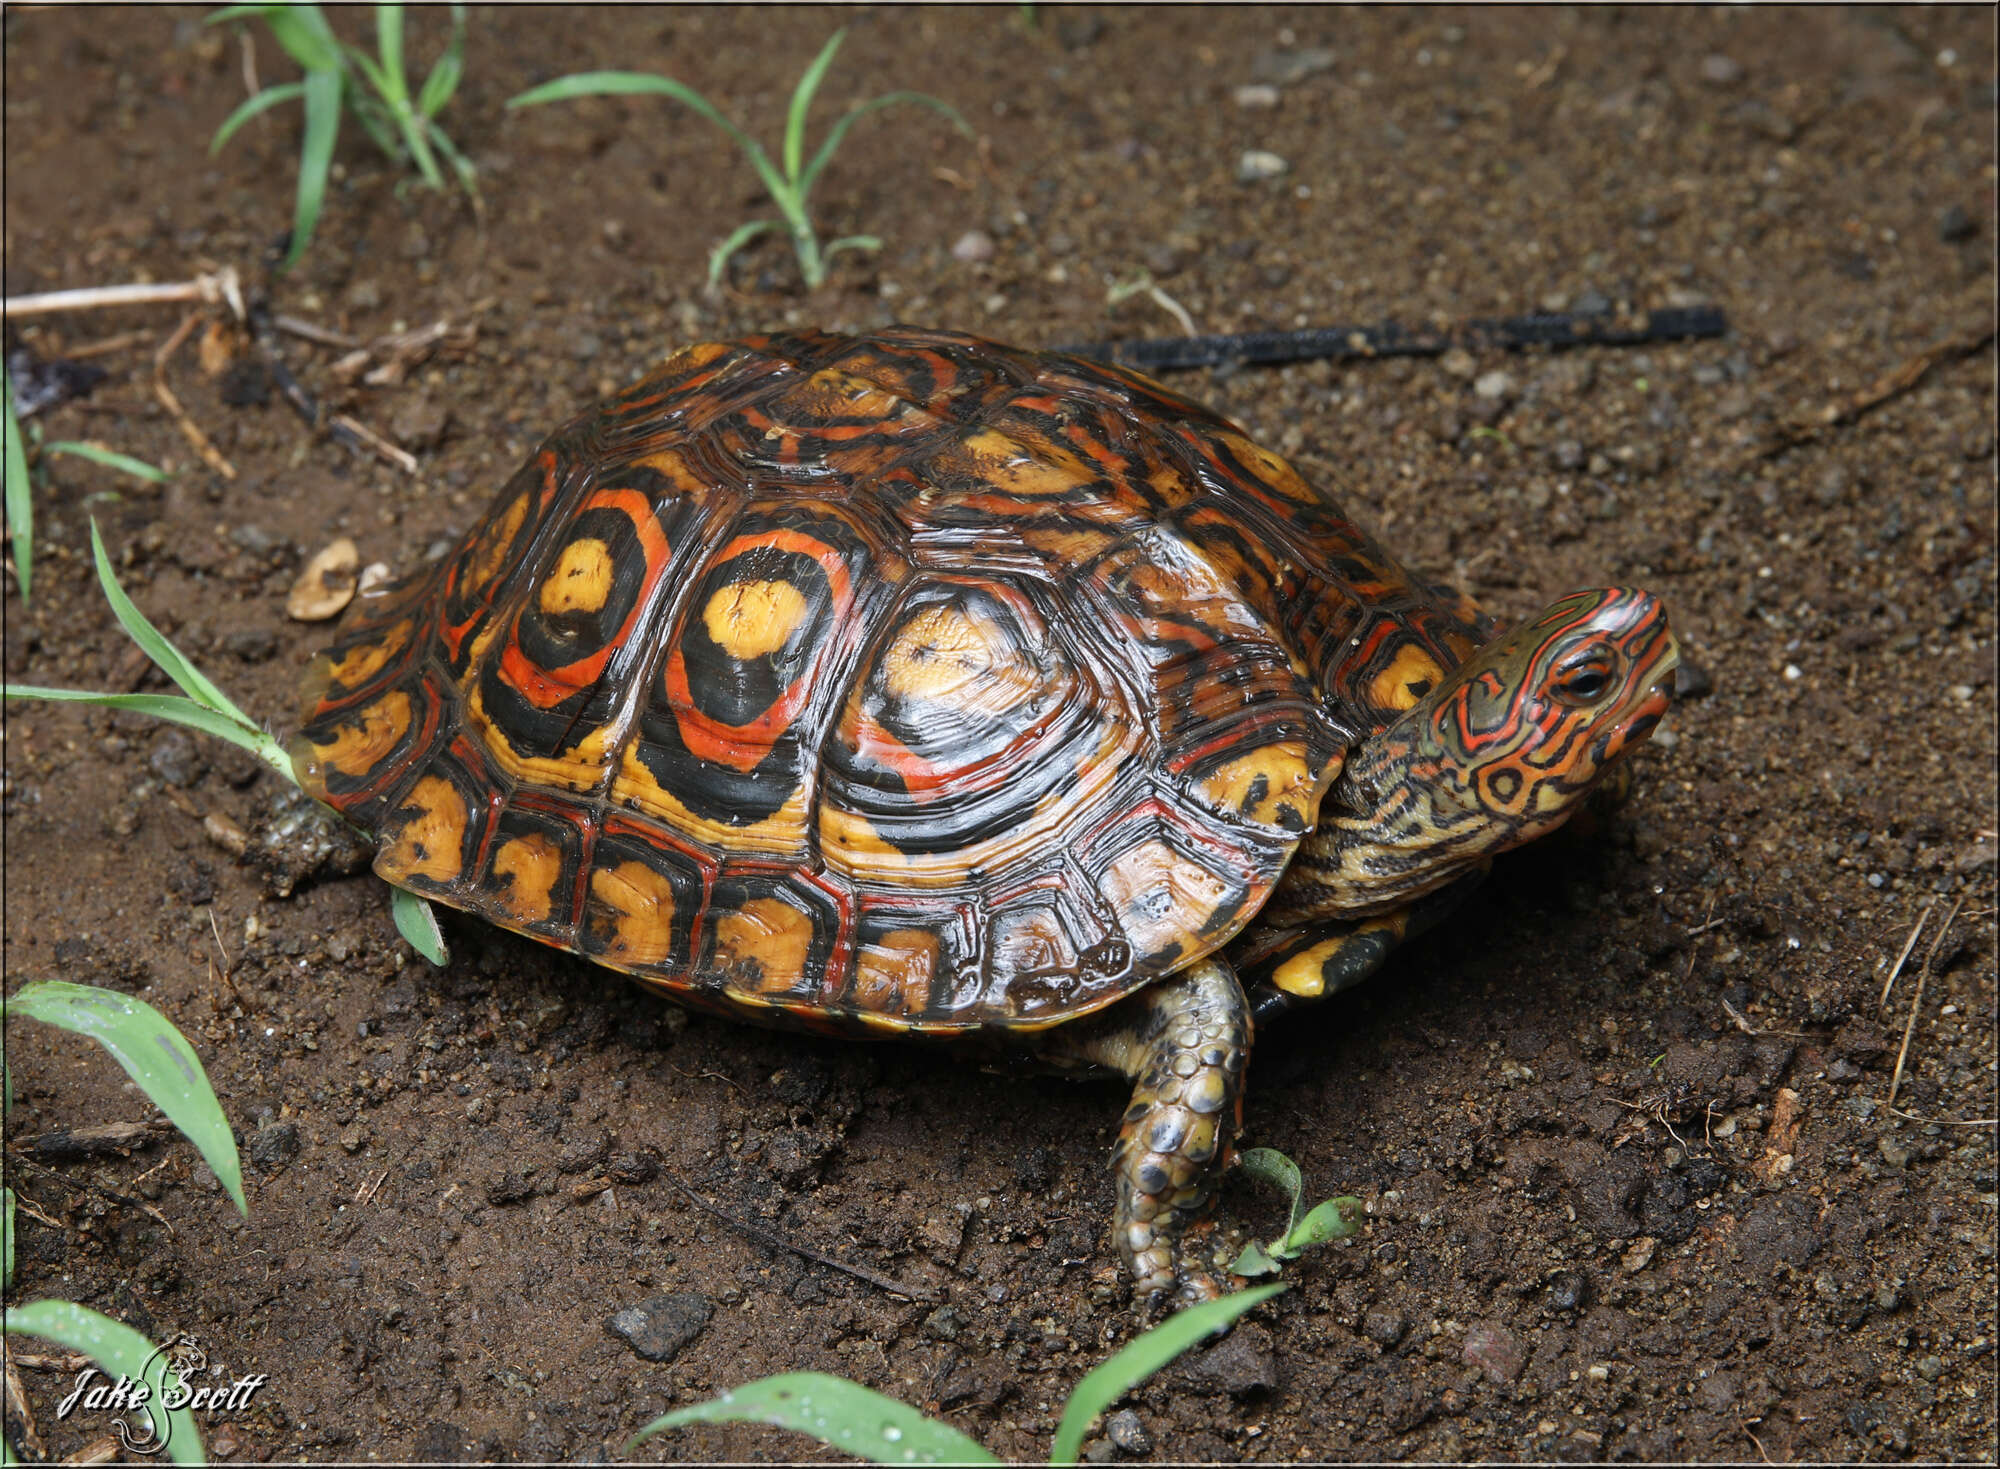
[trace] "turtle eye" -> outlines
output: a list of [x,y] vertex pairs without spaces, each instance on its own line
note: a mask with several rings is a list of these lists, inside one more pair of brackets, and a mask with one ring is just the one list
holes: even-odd
[[1606,653],[1594,651],[1576,659],[1558,670],[1552,691],[1556,698],[1566,704],[1580,707],[1596,703],[1612,690],[1616,673],[1611,659]]

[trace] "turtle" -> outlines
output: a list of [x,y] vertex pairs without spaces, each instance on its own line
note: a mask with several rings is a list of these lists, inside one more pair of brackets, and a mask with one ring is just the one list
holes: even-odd
[[683,346],[643,379],[560,426],[499,489],[488,514],[433,566],[374,590],[313,668],[293,757],[305,788],[376,839],[375,872],[392,883],[625,974],[687,1006],[826,1034],[949,1041],[993,1065],[1125,1078],[1133,1088],[1113,1152],[1114,1242],[1141,1301],[1221,1291],[1212,1202],[1238,1130],[1251,1038],[1299,1006],[1355,984],[1462,897],[1497,853],[1554,830],[1656,727],[1678,655],[1664,606],[1640,589],[1570,593],[1508,632],[1464,594],[1415,578],[1289,464],[1228,419],[1121,367],[946,331],[895,326],[862,336],[808,329]]

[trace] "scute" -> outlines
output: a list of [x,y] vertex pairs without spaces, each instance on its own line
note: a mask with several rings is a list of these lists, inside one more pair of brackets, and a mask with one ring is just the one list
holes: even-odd
[[787,1024],[875,1032],[1044,1027],[1096,1009],[1228,942],[1270,895],[1353,739],[1411,701],[1485,631],[1471,606],[1415,582],[1285,464],[1224,420],[1135,373],[947,333],[894,328],[860,339],[810,331],[681,349],[635,386],[565,424],[500,490],[488,516],[438,565],[369,599],[315,670],[296,757],[308,789],[380,836],[383,876],[702,1004]]

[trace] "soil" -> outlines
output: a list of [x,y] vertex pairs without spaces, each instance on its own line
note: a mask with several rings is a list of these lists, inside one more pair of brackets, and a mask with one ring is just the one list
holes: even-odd
[[[1680,700],[1612,822],[1511,858],[1448,929],[1261,1049],[1242,1141],[1285,1150],[1317,1196],[1359,1194],[1365,1229],[1294,1264],[1288,1293],[1133,1393],[1093,1459],[1988,1459],[1995,1442],[1994,21],[1989,9],[1362,10],[1032,7],[927,10],[473,9],[464,84],[443,120],[479,168],[484,214],[400,178],[349,125],[317,241],[299,269],[269,277],[268,250],[290,221],[299,117],[273,111],[211,158],[210,135],[246,92],[238,41],[191,10],[6,12],[6,293],[238,271],[282,313],[364,339],[441,320],[472,332],[389,383],[342,374],[343,349],[281,339],[306,386],[415,454],[414,475],[310,433],[220,328],[180,347],[165,376],[236,477],[198,459],[148,382],[181,307],[20,320],[16,340],[48,358],[132,332],[95,394],[44,416],[50,438],[91,438],[174,470],[153,488],[69,457],[43,462],[33,604],[6,591],[5,671],[18,682],[158,689],[118,630],[88,568],[93,515],[134,598],[243,704],[287,730],[299,671],[329,630],[285,615],[301,563],[340,535],[397,571],[440,552],[547,429],[689,339],[804,323],[855,329],[906,319],[1037,345],[1180,333],[1151,297],[1106,298],[1144,271],[1206,331],[1707,302],[1727,311],[1726,339],[1636,349],[1216,371],[1173,378],[1291,457],[1413,565],[1516,617],[1571,587],[1630,581],[1668,600],[1688,663]],[[1041,1457],[1069,1388],[1139,1324],[1113,1280],[1106,1150],[1123,1098],[1113,1089],[986,1076],[918,1046],[854,1046],[685,1015],[582,962],[452,917],[446,968],[415,958],[368,875],[312,880],[282,899],[203,826],[265,827],[277,781],[224,749],[123,714],[11,705],[5,729],[6,982],[66,978],[144,995],[193,1039],[244,1146],[247,1221],[181,1139],[32,1168],[43,1135],[150,1115],[107,1058],[74,1036],[10,1026],[9,1182],[24,1200],[16,1297],[80,1300],[156,1338],[192,1332],[227,1379],[266,1374],[248,1408],[206,1420],[217,1459],[566,1458],[608,1455],[651,1416],[772,1371],[833,1371],[938,1413],[1007,1457]],[[717,292],[703,284],[709,248],[761,207],[752,173],[715,129],[660,99],[502,111],[508,96],[564,72],[633,65],[686,79],[761,136],[776,136],[791,83],[838,22],[852,27],[816,116],[897,87],[950,98],[978,140],[910,107],[860,121],[816,200],[827,235],[879,234],[810,294],[779,240],[752,245]],[[667,1434],[640,1457],[832,1457],[794,1434],[736,1425]],[[72,1373],[25,1369],[26,1399],[51,1457],[99,1439],[107,1414],[55,1415]],[[1936,344],[1980,332],[1863,413],[1823,414]],[[1240,1180],[1224,1194],[1230,1218],[1269,1232],[1282,1205]],[[766,1236],[917,1286],[908,1301]],[[646,1305],[650,1361],[606,1323]],[[412,11],[410,47],[427,60],[443,20]],[[262,34],[254,58],[266,83],[294,73]],[[1248,150],[1285,160],[1277,177],[1238,177]]]

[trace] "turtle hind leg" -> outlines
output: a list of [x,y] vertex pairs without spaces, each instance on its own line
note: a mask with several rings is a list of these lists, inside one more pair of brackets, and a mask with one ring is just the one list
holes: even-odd
[[1232,968],[1212,956],[1141,992],[1098,1018],[1048,1032],[1038,1058],[1060,1069],[1101,1066],[1118,1071],[1135,1084],[1131,1101],[1124,1114],[1113,1162],[1117,1193],[1114,1220],[1115,1242],[1130,1274],[1136,1296],[1149,1300],[1173,1289],[1189,1299],[1213,1298],[1222,1292],[1210,1263],[1200,1258],[1195,1244],[1208,1230],[1207,1217],[1241,1117],[1241,1100],[1252,1034],[1248,1003]]

